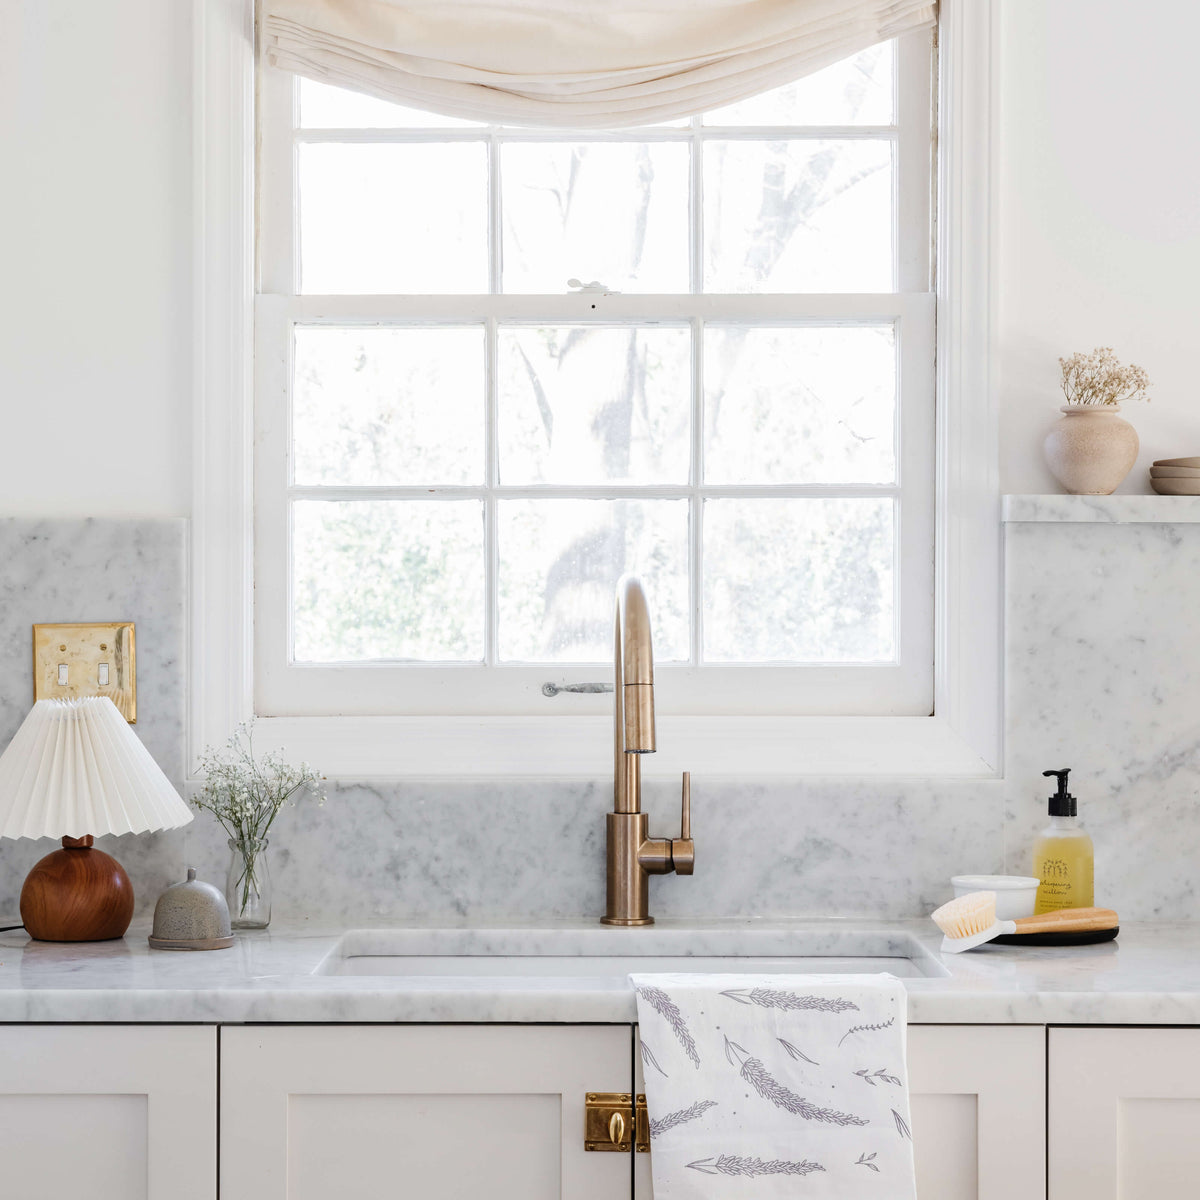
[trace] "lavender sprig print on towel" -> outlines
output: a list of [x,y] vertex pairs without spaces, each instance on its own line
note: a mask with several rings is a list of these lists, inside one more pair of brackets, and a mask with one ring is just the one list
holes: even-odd
[[857,1077],[874,1087],[878,1081],[897,1086],[902,1086],[902,1082],[899,1077],[891,1073],[885,1068],[881,1068],[873,1072],[868,1067],[854,1072]]
[[797,1047],[785,1039],[781,1038],[776,1039],[780,1043],[788,1054],[793,1060],[802,1061],[814,1066],[820,1065],[817,1061],[810,1058]]
[[852,1125],[867,1125],[868,1120],[830,1108],[823,1108],[794,1093],[771,1074],[760,1060],[726,1037],[725,1042],[725,1053],[729,1062],[738,1066],[740,1075],[762,1097],[778,1107],[808,1120],[845,1126]]
[[865,1032],[874,1032],[891,1028],[895,1022],[895,1017],[893,1016],[886,1021],[875,1024],[866,1024],[854,1026],[847,1030],[838,1043],[838,1048],[852,1035]]
[[662,1076],[666,1077],[667,1073],[658,1062],[650,1047],[646,1044],[644,1040],[639,1039],[639,1043],[640,1051],[644,1066],[653,1066]]
[[772,988],[755,988],[751,989],[733,989],[724,991],[720,994],[741,1004],[791,1011],[813,1011],[838,1013],[848,1011],[858,1011],[858,1006],[851,1001],[841,998],[803,994]]
[[651,1137],[657,1137],[666,1132],[681,1125],[696,1119],[709,1109],[716,1106],[718,1102],[711,1100],[702,1100],[697,1102],[685,1109],[678,1110],[667,1114],[660,1118],[652,1118],[649,1123]]
[[646,986],[637,989],[638,995],[649,1003],[669,1025],[695,1067],[699,1069],[700,1059],[694,1039],[682,1014],[677,1006],[665,992],[656,987]]
[[826,1169],[818,1163],[806,1161],[766,1160],[762,1158],[723,1154],[719,1156],[697,1160],[686,1164],[688,1168],[708,1174],[722,1174],[732,1176],[756,1176],[782,1174],[797,1175],[807,1175],[813,1172],[822,1172]]

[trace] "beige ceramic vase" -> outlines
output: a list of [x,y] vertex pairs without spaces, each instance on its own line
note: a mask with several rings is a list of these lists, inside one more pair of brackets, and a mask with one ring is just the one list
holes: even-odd
[[1051,429],[1044,442],[1045,459],[1053,475],[1068,493],[1079,495],[1110,495],[1132,469],[1139,451],[1139,440],[1136,430],[1119,416],[1119,405],[1065,405],[1060,407],[1064,415]]

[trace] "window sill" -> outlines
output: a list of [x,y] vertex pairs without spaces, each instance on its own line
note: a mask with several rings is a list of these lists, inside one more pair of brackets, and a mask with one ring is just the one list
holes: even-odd
[[[255,737],[311,764],[324,775],[341,779],[421,778],[470,779],[518,777],[604,779],[612,773],[612,723],[608,716],[500,717],[421,716],[332,718],[281,717],[258,718]],[[643,773],[648,779],[670,778],[685,769],[710,778],[763,779],[820,776],[994,778],[996,773],[945,720],[934,717],[706,717],[661,715],[657,723],[658,753],[643,758]]]

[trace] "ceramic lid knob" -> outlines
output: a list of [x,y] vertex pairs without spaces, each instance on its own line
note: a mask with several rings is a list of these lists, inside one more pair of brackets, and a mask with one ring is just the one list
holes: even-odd
[[151,942],[207,942],[229,939],[231,935],[230,917],[226,901],[222,893],[212,885],[197,879],[195,868],[188,868],[186,881],[168,887],[160,896],[155,907]]

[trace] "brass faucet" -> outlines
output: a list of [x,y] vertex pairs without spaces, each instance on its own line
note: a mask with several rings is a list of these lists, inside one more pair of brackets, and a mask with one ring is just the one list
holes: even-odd
[[651,631],[647,601],[639,578],[625,574],[617,585],[615,624],[614,685],[614,808],[607,815],[607,904],[602,923],[629,927],[654,923],[648,912],[648,879],[650,874],[693,874],[694,848],[690,825],[690,772],[683,773],[681,835],[678,839],[650,838],[647,817],[641,810],[641,755],[656,751]]

